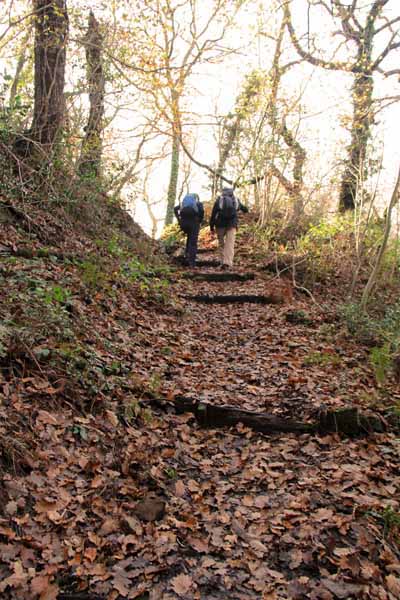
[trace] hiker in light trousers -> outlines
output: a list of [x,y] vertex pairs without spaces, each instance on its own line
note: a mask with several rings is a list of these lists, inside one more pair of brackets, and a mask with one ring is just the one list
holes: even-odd
[[242,204],[235,196],[232,188],[223,188],[221,195],[216,200],[213,207],[210,222],[210,229],[213,234],[216,228],[221,256],[221,269],[227,269],[232,268],[234,259],[234,249],[236,233],[238,225],[238,211],[240,210],[245,213],[248,213],[248,208]]

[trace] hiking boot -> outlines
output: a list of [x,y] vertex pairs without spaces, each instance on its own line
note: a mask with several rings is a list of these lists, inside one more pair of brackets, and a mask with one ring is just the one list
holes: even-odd
[[226,264],[222,264],[221,266],[221,270],[224,270],[225,271],[230,269],[230,266]]

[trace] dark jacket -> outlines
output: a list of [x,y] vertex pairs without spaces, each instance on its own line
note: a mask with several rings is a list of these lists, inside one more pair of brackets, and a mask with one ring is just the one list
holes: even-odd
[[[203,222],[204,218],[204,208],[202,203],[198,199],[198,213],[191,220],[193,224],[199,225]],[[186,229],[186,227],[191,224],[186,222],[185,223],[186,219],[182,218],[181,211],[181,207],[182,206],[178,205],[174,207],[174,213],[182,229]]]
[[[213,207],[210,222],[210,228],[212,232],[215,227],[220,227],[237,228],[238,224],[238,212],[239,210],[245,213],[248,213],[248,208],[241,203],[238,198],[235,197],[232,189],[228,188],[223,188],[223,194],[217,197]],[[236,201],[237,205],[237,210],[235,216],[229,222],[225,222],[221,213],[221,209],[220,207],[221,203],[222,195],[230,195],[234,197]]]

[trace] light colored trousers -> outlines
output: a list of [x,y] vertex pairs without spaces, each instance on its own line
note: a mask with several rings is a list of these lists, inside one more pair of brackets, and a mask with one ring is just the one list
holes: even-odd
[[236,233],[236,227],[224,228],[216,228],[218,239],[221,258],[222,263],[231,267],[233,266],[234,253],[234,249]]

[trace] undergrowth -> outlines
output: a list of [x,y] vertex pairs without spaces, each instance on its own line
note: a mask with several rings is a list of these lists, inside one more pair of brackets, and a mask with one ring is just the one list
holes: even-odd
[[399,378],[398,367],[398,361],[400,353],[400,300],[392,305],[380,310],[375,310],[375,313],[366,313],[357,302],[343,304],[338,311],[351,336],[359,343],[370,347],[370,362],[375,374],[377,383],[383,385],[390,373]]
[[[7,153],[10,146],[0,148],[1,193],[0,214],[3,225],[0,234],[0,245],[6,252],[0,265],[0,382],[14,390],[21,381],[29,382],[20,389],[21,398],[25,398],[24,387],[30,386],[29,401],[44,406],[55,403],[65,403],[80,412],[98,411],[112,394],[120,393],[132,368],[131,352],[125,327],[132,327],[135,312],[145,305],[157,311],[167,311],[176,307],[169,288],[170,274],[159,245],[148,238],[132,220],[120,202],[107,194],[107,182],[103,180],[84,181],[70,171],[72,165],[66,160],[52,165],[52,179],[43,177],[44,165],[37,169],[33,162],[20,163],[26,171],[21,179]],[[3,434],[0,450],[6,448],[7,429]],[[17,252],[27,248],[31,251],[28,255]]]

